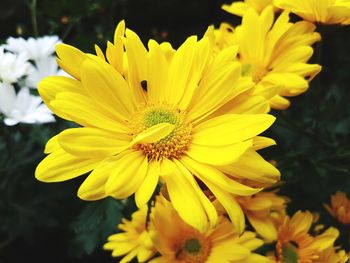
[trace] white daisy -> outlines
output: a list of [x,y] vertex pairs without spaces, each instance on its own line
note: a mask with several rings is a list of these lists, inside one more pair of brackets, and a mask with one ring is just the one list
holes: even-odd
[[67,76],[67,75],[64,71],[59,69],[57,64],[56,62],[56,58],[52,56],[47,56],[49,57],[44,57],[39,59],[35,61],[35,65],[32,66],[32,69],[30,73],[25,80],[25,86],[32,88],[37,88],[39,81],[45,77],[56,75],[62,75]]
[[0,80],[4,83],[12,83],[16,82],[21,78],[28,74],[30,72],[31,68],[31,64],[27,61],[27,57],[23,54],[18,54],[18,55],[7,52],[5,52],[3,47],[0,47]]
[[26,54],[27,58],[32,60],[36,60],[47,57],[53,54],[55,50],[55,45],[61,42],[58,36],[42,36],[44,37],[34,38],[31,37],[27,39],[21,38],[15,38],[11,37],[7,39],[5,49],[12,52],[20,54]]
[[4,116],[4,123],[9,126],[15,125],[19,123],[25,123],[29,124],[54,122],[55,120],[51,112],[42,102],[41,98],[38,96],[31,95],[28,88],[23,88],[16,94],[15,88],[11,84],[0,83],[0,111]]

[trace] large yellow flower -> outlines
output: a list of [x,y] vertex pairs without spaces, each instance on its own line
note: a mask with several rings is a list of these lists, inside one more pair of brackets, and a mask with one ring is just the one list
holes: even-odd
[[[123,34],[116,33],[117,39],[110,50],[118,58],[122,59],[123,63],[113,62],[107,57],[110,64],[106,62],[100,51],[97,56],[86,54],[73,47],[62,44],[57,46],[58,62],[63,69],[74,77],[48,77],[39,84],[39,92],[47,106],[60,117],[75,122],[83,127],[68,129],[57,135],[48,142],[45,152],[50,154],[37,166],[36,179],[47,182],[57,182],[67,180],[91,172],[80,187],[78,193],[79,197],[86,200],[97,200],[109,195],[121,200],[135,194],[136,206],[141,207],[149,201],[158,186],[165,184],[174,207],[190,225],[204,227],[208,219],[215,225],[217,221],[217,211],[202,190],[210,190],[223,205],[240,233],[244,228],[244,220],[232,195],[251,195],[261,190],[239,183],[237,178],[263,180],[272,183],[279,179],[279,172],[254,151],[274,144],[273,140],[257,136],[273,123],[275,117],[265,114],[268,109],[265,98],[253,95],[252,83],[249,78],[241,78],[241,64],[235,61],[236,47],[230,47],[213,56],[213,47],[207,36],[197,42],[196,37],[190,37],[174,53],[151,39],[147,50],[134,32],[128,29]],[[123,41],[122,48],[116,48],[118,41]]]
[[277,7],[284,9],[289,10],[294,13],[306,20],[311,22],[315,22],[325,24],[341,24],[346,25],[350,24],[350,0],[275,0],[274,3]]
[[124,218],[118,228],[124,232],[114,234],[108,237],[108,242],[104,245],[104,249],[112,251],[112,257],[123,257],[120,261],[120,263],[130,262],[135,256],[138,260],[138,262],[144,262],[150,259],[156,252],[151,239],[151,235],[149,231],[147,231],[146,226],[147,210],[148,212],[147,206],[145,205],[137,211],[133,213],[130,221]]
[[209,225],[201,231],[187,224],[179,217],[178,213],[174,210],[169,202],[162,200],[156,203],[155,208],[152,214],[152,221],[151,228],[154,233],[152,236],[154,244],[160,254],[160,256],[150,261],[150,263],[244,263],[257,263],[270,262],[267,258],[251,252],[253,250],[259,247],[264,243],[261,240],[256,238],[254,232],[244,232],[240,237],[235,231],[233,227],[227,219],[220,217],[220,223],[214,227]]
[[330,206],[326,204],[324,205],[328,212],[341,223],[344,224],[350,224],[350,201],[347,197],[345,193],[338,191],[337,190],[336,194],[331,196],[331,206]]
[[[313,49],[311,45],[320,40],[320,35],[314,31],[316,27],[311,23],[303,21],[295,23],[289,22],[289,16],[288,12],[283,12],[274,23],[274,13],[272,7],[266,7],[260,15],[253,9],[249,9],[243,17],[241,25],[236,28],[234,32],[226,26],[221,27],[220,30],[225,30],[225,33],[216,33],[220,38],[216,40],[216,47],[223,48],[232,45],[238,45],[239,49],[238,54],[239,60],[242,64],[242,69],[243,75],[252,77],[257,86],[255,92],[266,97],[270,102],[272,108],[279,109],[286,109],[290,104],[289,100],[285,98],[298,95],[308,90],[309,82],[320,72],[321,68],[318,64],[309,64],[308,62],[313,54]],[[223,35],[231,35],[226,41],[224,46],[217,42],[223,39]]]
[[255,10],[259,13],[261,13],[266,7],[271,5],[273,4],[273,0],[246,0],[242,1],[237,1],[233,2],[229,5],[225,4],[222,7],[222,9],[230,13],[238,16],[242,16],[246,13],[249,8],[253,8]]
[[275,254],[276,256],[276,262],[281,263],[287,262],[310,263],[319,259],[319,254],[324,250],[330,247],[332,247],[340,232],[334,228],[329,228],[323,233],[317,236],[310,235],[310,231],[313,221],[313,217],[311,213],[298,211],[291,218],[288,216],[283,217],[278,229],[278,235]]
[[277,230],[274,224],[274,213],[280,214],[280,213],[284,214],[286,206],[287,199],[272,192],[261,192],[253,196],[241,197],[237,197],[238,201],[250,223],[258,234],[268,241],[275,241],[277,238]]

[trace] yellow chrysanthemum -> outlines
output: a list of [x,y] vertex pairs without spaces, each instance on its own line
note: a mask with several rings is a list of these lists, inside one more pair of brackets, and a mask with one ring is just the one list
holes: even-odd
[[337,191],[336,194],[331,196],[331,206],[324,204],[325,207],[329,213],[341,223],[344,224],[350,224],[350,200],[347,198],[346,194],[340,191]]
[[[316,27],[311,23],[303,21],[295,23],[289,22],[289,16],[288,12],[283,12],[274,23],[274,13],[272,7],[267,7],[260,15],[252,9],[249,9],[243,17],[242,24],[231,33],[232,29],[225,26],[219,28],[226,32],[213,34],[222,37],[215,40],[217,48],[225,48],[232,45],[238,45],[239,49],[238,54],[239,60],[242,64],[242,72],[244,76],[251,76],[256,85],[256,89],[255,93],[262,95],[269,99],[271,107],[277,109],[286,109],[291,103],[284,97],[289,97],[298,95],[308,90],[309,82],[320,72],[321,68],[318,64],[309,64],[308,62],[313,54],[313,49],[311,45],[320,40],[320,35],[314,31]],[[232,34],[223,43],[218,42],[225,36]],[[209,31],[206,35],[210,35]]]
[[261,13],[266,7],[271,5],[273,4],[273,0],[245,0],[243,1],[237,1],[233,2],[229,5],[225,4],[222,7],[222,9],[230,13],[238,16],[242,16],[246,13],[248,9],[252,8],[259,13]]
[[109,236],[108,241],[104,246],[104,250],[112,250],[112,257],[119,257],[124,256],[120,261],[120,263],[130,262],[135,256],[138,260],[138,262],[145,262],[151,258],[156,252],[152,242],[150,232],[146,230],[147,206],[144,206],[137,211],[133,213],[130,221],[124,218],[121,224],[117,227],[123,232],[115,234]]
[[[244,216],[237,217],[238,206],[231,195],[248,196],[262,190],[239,183],[237,179],[244,178],[274,182],[279,179],[279,171],[261,157],[255,150],[275,144],[273,140],[257,136],[273,123],[274,117],[267,115],[268,106],[263,96],[254,96],[250,78],[241,78],[241,65],[235,60],[236,48],[230,47],[213,56],[213,47],[207,36],[197,42],[196,37],[190,37],[174,53],[151,39],[146,50],[139,38],[133,31],[125,29],[125,37],[119,36],[109,51],[122,61],[111,62],[111,54],[107,56],[108,64],[103,58],[103,53],[96,56],[86,54],[73,47],[62,44],[57,46],[58,62],[63,69],[74,77],[48,77],[39,84],[39,92],[47,106],[60,117],[75,122],[83,127],[68,129],[57,135],[48,142],[45,152],[50,154],[37,166],[36,179],[47,182],[57,182],[71,179],[92,171],[80,187],[78,193],[79,197],[86,200],[95,200],[110,196],[121,200],[135,194],[136,206],[141,207],[149,201],[158,185],[166,184],[170,199],[179,213],[189,224],[204,227],[208,219],[215,225],[217,221],[217,213],[213,205],[202,191],[204,186],[212,192],[225,208],[240,233],[244,228]],[[120,40],[123,48],[116,48]]]
[[317,236],[311,236],[310,231],[313,221],[313,217],[311,213],[298,211],[292,217],[286,216],[282,219],[281,223],[278,227],[278,234],[275,254],[277,263],[292,262],[305,263],[309,263],[313,262],[319,258],[319,253],[328,248],[333,246],[334,242],[339,235],[339,231],[334,228],[327,229],[324,233]]
[[187,224],[179,217],[178,213],[174,210],[169,202],[162,200],[162,202],[157,201],[152,217],[152,221],[151,228],[154,232],[153,239],[154,244],[160,254],[160,256],[150,261],[150,263],[222,263],[246,263],[253,262],[255,263],[270,262],[267,258],[251,252],[253,250],[259,247],[264,243],[261,240],[256,238],[254,233],[250,232],[245,232],[239,236],[229,221],[223,217],[219,217],[220,223],[216,226],[207,225],[207,227],[201,231]]
[[350,24],[350,0],[275,0],[274,3],[277,7],[284,9],[289,10],[294,13],[306,20],[311,22],[315,22],[325,24],[341,24],[346,25]]
[[322,251],[318,254],[318,259],[314,260],[313,263],[344,263],[348,262],[349,257],[344,250],[338,250],[332,246],[332,247],[326,249]]
[[261,192],[253,196],[245,197],[238,197],[237,199],[250,223],[258,234],[268,241],[273,241],[277,239],[277,230],[274,224],[273,214],[277,213],[278,214],[283,213],[285,211],[287,199],[272,192]]

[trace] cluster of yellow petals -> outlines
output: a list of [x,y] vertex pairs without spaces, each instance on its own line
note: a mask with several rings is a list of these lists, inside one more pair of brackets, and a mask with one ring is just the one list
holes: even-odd
[[345,193],[337,190],[336,194],[331,196],[331,203],[330,205],[326,204],[324,205],[328,212],[342,224],[346,225],[350,223],[350,201],[347,197]]
[[320,259],[320,254],[324,253],[324,250],[333,247],[335,241],[339,235],[339,231],[332,227],[328,229],[321,234],[314,236],[311,231],[314,220],[313,216],[309,211],[304,212],[298,211],[292,217],[286,216],[281,216],[280,221],[276,223],[277,233],[278,231],[275,255],[275,259],[277,263],[291,262],[308,263],[316,262]]

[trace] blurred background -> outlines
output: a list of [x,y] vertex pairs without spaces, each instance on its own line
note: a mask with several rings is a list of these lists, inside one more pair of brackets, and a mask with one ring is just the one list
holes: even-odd
[[[35,167],[44,156],[43,151],[46,141],[53,135],[72,125],[58,118],[56,123],[41,125],[28,125],[22,124],[12,127],[1,127],[0,132],[0,263],[17,263],[30,260],[39,263],[119,262],[110,256],[110,252],[103,251],[102,246],[108,236],[116,231],[116,227],[122,217],[129,217],[134,208],[133,200],[120,202],[108,198],[98,202],[86,202],[76,198],[76,192],[84,177],[57,184],[46,184],[36,181],[34,177]],[[277,116],[277,121],[266,135],[276,139],[278,146],[264,151],[262,155],[270,160],[275,160],[282,173],[282,181],[279,186],[281,193],[287,195],[291,200],[288,210],[293,212],[299,209],[320,213],[321,223],[340,227],[326,212],[322,204],[328,202],[331,194],[338,190],[350,193],[350,58],[350,27],[320,27],[318,31],[323,35],[323,41],[315,47],[316,52],[313,61],[323,65],[323,71],[312,83],[309,91],[299,97],[292,99],[292,106],[287,111],[271,113]],[[86,52],[92,52],[96,42],[103,50],[108,40],[112,40],[115,27],[121,19],[125,19],[128,27],[137,32],[145,44],[150,37],[160,41],[170,41],[175,48],[191,34],[203,35],[208,25],[213,24],[217,26],[224,21],[237,25],[241,19],[221,10],[221,5],[232,1],[218,0],[73,0],[54,1],[50,0],[0,0],[0,44],[5,42],[8,37],[25,37],[51,35],[58,35],[64,42],[72,45]],[[339,241],[349,250],[348,237],[344,234]]]

